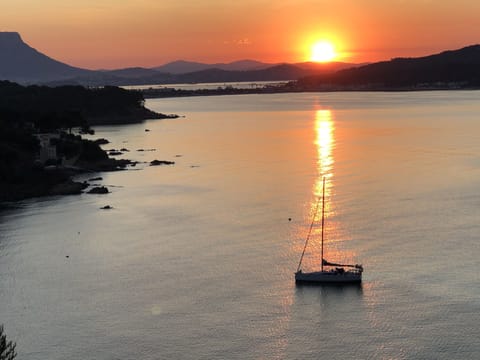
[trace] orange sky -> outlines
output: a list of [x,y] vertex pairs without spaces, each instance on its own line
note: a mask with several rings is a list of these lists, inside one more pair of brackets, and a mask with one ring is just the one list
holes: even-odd
[[222,0],[0,0],[0,31],[18,31],[29,45],[54,58],[72,65],[93,69],[138,66],[151,67],[179,59],[206,62],[227,62],[246,58],[267,62],[296,62],[308,60],[310,43],[323,39],[332,40],[341,56],[338,60],[350,62],[370,62],[400,56],[418,56],[480,43],[480,0]]

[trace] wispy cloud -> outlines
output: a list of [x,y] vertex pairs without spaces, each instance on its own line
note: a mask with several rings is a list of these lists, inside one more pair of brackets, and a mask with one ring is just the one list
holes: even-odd
[[247,38],[242,38],[244,39],[237,40],[235,43],[238,45],[243,46],[247,46],[252,44],[252,42]]

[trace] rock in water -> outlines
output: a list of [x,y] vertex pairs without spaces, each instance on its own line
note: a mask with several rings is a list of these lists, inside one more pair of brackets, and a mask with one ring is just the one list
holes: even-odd
[[109,193],[109,189],[104,186],[99,186],[101,187],[95,187],[88,191],[87,193],[90,194],[105,194]]
[[150,166],[167,165],[173,165],[176,163],[172,161],[160,160],[156,160],[156,159],[150,162]]
[[103,145],[111,143],[106,139],[104,138],[99,138],[101,139],[94,140],[95,143],[99,145]]

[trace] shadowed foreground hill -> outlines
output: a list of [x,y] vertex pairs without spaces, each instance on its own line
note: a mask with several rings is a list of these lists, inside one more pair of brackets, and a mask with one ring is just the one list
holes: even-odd
[[[86,184],[71,182],[71,177],[75,172],[88,170],[95,171],[117,170],[129,165],[130,161],[112,159],[100,148],[98,143],[83,139],[78,135],[71,134],[69,130],[79,127],[89,132],[89,126],[99,124],[117,124],[137,122],[147,119],[167,117],[150,111],[143,106],[143,97],[141,93],[113,87],[94,89],[88,89],[78,86],[68,86],[53,88],[41,86],[30,86],[26,87],[6,81],[0,81],[0,201],[13,201],[26,198],[48,195],[75,194],[80,193]],[[46,148],[52,150],[44,160],[41,155]],[[39,140],[45,138],[49,141],[48,145]]]
[[143,95],[136,91],[129,91],[115,87],[108,87],[89,89],[79,86],[62,86],[58,87],[36,86],[23,86],[7,81],[0,81],[0,115],[8,116],[19,121],[27,121],[35,124],[37,128],[54,128],[63,127],[67,128],[86,125],[117,124],[139,122],[145,119],[162,118],[166,117],[151,111],[145,108]]
[[424,57],[414,58],[396,58],[389,61],[380,62],[356,68],[342,70],[332,74],[304,77],[296,82],[295,87],[298,91],[307,90],[325,90],[398,89],[406,88],[411,89],[432,88],[430,87],[461,88],[476,87],[480,86],[480,45],[473,45],[458,50],[448,51]]

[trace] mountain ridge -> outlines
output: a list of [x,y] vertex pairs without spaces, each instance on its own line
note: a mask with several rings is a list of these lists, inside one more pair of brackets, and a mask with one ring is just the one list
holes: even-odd
[[0,32],[0,47],[2,56],[0,56],[0,79],[10,80],[22,83],[29,82],[33,83],[38,82],[47,81],[52,78],[63,79],[76,76],[85,76],[91,74],[90,70],[83,69],[74,67],[51,58],[26,44],[18,32]]
[[43,84],[53,86],[65,85],[69,84],[93,86],[118,85],[116,86],[129,85],[166,84],[200,82],[279,81],[289,81],[318,72],[333,71],[341,67],[357,66],[353,64],[335,63],[323,66],[310,63],[284,64],[282,63],[272,64],[249,59],[239,60],[228,63],[218,63],[210,64],[180,60],[152,68],[134,67],[110,70],[91,70],[75,67],[61,62],[50,57],[31,47],[23,41],[19,33],[15,32],[0,32],[0,80],[7,80],[17,82],[21,84]]
[[480,45],[476,44],[453,50],[448,50],[435,54],[420,57],[404,58],[395,58],[389,61],[383,61],[354,68],[346,69],[333,73],[309,76],[301,78],[296,83],[297,88],[308,90],[332,89],[342,87],[357,87],[368,89],[412,87],[430,87],[435,84],[453,88],[475,86],[480,85]]
[[153,67],[150,69],[173,74],[181,74],[205,70],[213,68],[230,71],[239,71],[258,70],[276,65],[277,64],[266,63],[249,59],[245,59],[243,60],[238,60],[227,63],[205,63],[193,61],[181,60],[177,60],[159,66]]
[[355,64],[338,62],[322,63],[307,62],[291,64],[284,63],[270,64],[248,59],[225,63],[207,64],[182,60],[171,62],[155,68],[135,67],[111,70],[89,70],[71,66],[51,58],[26,44],[17,32],[0,32],[0,80],[7,80],[25,84],[42,84],[51,86],[68,85],[100,86],[113,85],[117,86],[163,84],[220,82],[296,81],[295,85],[290,85],[294,91],[340,89],[371,89],[422,86],[436,82],[455,83],[459,87],[480,85],[480,45],[471,45],[455,50],[448,50],[422,57],[400,58],[368,64]]

